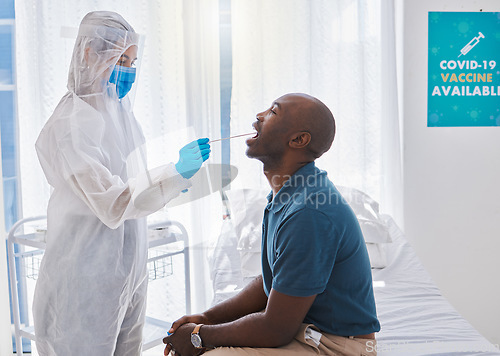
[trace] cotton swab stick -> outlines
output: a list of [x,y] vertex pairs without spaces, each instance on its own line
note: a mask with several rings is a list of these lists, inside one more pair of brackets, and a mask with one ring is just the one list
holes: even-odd
[[253,133],[249,133],[237,135],[229,137],[223,138],[212,140],[208,142],[209,144],[215,142],[230,139],[243,136],[254,135],[257,133],[255,132],[251,132]]

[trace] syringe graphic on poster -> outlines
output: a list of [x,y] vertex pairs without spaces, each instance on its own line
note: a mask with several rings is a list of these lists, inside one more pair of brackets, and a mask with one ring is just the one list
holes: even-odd
[[461,53],[458,57],[463,56],[461,55],[466,55],[472,48],[478,44],[481,38],[485,38],[485,37],[480,31],[478,35],[478,36],[473,38],[470,42],[461,49]]

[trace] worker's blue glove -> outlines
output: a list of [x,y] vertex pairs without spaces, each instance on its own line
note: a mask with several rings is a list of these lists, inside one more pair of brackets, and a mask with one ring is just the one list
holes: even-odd
[[211,151],[208,138],[204,138],[193,141],[182,148],[179,152],[179,161],[174,165],[179,174],[181,174],[184,178],[189,179],[200,169],[203,162],[208,159]]

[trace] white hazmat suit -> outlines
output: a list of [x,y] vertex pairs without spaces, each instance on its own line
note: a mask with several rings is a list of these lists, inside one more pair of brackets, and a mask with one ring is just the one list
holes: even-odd
[[[190,185],[189,180],[180,175],[172,163],[147,172],[140,154],[133,158],[144,143],[142,132],[132,112],[129,97],[118,98],[116,86],[108,81],[114,66],[130,48],[137,53],[138,36],[133,29],[120,15],[110,12],[92,12],[85,16],[80,26],[70,67],[67,92],[42,130],[35,145],[42,168],[53,190],[48,207],[47,243],[36,287],[33,308],[36,342],[40,355],[135,356],[141,353],[147,285],[147,230],[145,216],[158,210]],[[150,190],[149,205],[142,202],[139,208],[134,205],[134,197]]]

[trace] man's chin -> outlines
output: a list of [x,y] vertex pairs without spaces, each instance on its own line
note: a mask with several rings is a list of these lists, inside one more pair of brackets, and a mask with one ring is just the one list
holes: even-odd
[[245,153],[248,158],[255,159],[259,159],[259,156],[257,155],[253,152],[252,151],[251,147],[247,147],[247,149]]
[[251,158],[255,158],[251,151],[251,148],[249,147],[248,146],[245,153],[247,157]]

